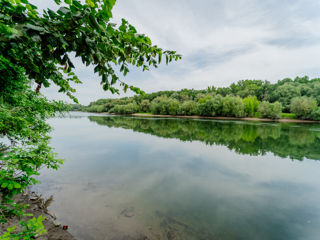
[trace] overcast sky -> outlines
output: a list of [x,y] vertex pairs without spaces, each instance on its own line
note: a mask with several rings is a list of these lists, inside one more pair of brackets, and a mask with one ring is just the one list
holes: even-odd
[[[121,18],[127,19],[140,33],[144,33],[150,37],[153,43],[165,49],[175,50],[183,55],[183,59],[168,66],[163,64],[157,69],[152,69],[149,73],[133,69],[123,80],[140,88],[147,92],[152,92],[162,90],[176,90],[184,88],[204,89],[210,86],[225,86],[242,79],[259,79],[274,82],[282,78],[308,75],[312,77],[318,77],[320,70],[320,0],[314,0],[201,0],[196,1],[191,0],[117,0],[113,13],[114,17],[113,22],[119,23]],[[84,84],[77,86],[77,96],[81,104],[87,104],[91,101],[101,98],[117,97],[103,91],[99,83],[99,77],[93,74],[93,68],[82,65],[80,61],[75,60],[76,72]],[[49,7],[54,8],[53,0],[40,1],[32,0],[40,9]],[[57,98],[56,89],[41,90],[46,96]],[[68,100],[60,94],[59,99]]]

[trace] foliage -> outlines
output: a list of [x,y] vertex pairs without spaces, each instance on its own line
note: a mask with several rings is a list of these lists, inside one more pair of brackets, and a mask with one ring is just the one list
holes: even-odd
[[47,232],[44,227],[43,223],[41,222],[46,218],[42,216],[40,216],[37,218],[33,217],[26,222],[22,221],[20,221],[21,229],[22,230],[18,231],[16,226],[10,227],[7,230],[4,234],[0,236],[0,240],[19,240],[21,239],[30,240],[35,238],[35,236],[39,236]]
[[135,103],[129,103],[125,105],[117,105],[109,111],[112,113],[123,114],[130,114],[134,113],[139,112],[139,106]]
[[[1,89],[0,116],[1,120],[0,125],[0,133],[3,139],[5,138],[10,142],[11,148],[4,153],[1,157],[0,181],[2,201],[5,201],[12,196],[21,192],[28,186],[36,182],[32,176],[38,175],[39,169],[43,166],[56,169],[62,161],[56,158],[52,151],[52,148],[48,146],[49,137],[47,135],[51,128],[45,121],[48,117],[53,117],[57,112],[65,110],[66,106],[60,102],[48,101],[47,99],[31,90],[28,84],[22,68],[18,67],[7,60],[0,56],[1,66],[0,72],[2,76],[7,76],[13,82],[8,81],[2,84]],[[17,75],[16,79],[12,78]]]
[[320,121],[320,107],[317,107],[317,108],[313,110],[313,111],[310,115],[310,119]]
[[311,97],[308,97],[304,96],[302,97],[296,97],[291,100],[290,109],[291,113],[295,113],[298,118],[307,119],[311,118],[311,114],[317,107],[317,103],[315,99]]
[[[2,0],[0,7],[0,25],[1,33],[0,52],[7,60],[24,68],[29,78],[34,80],[38,85],[38,91],[42,86],[48,87],[53,83],[59,87],[59,91],[65,93],[76,101],[72,95],[75,89],[71,87],[70,82],[81,83],[73,72],[74,66],[70,58],[70,53],[75,53],[76,57],[81,59],[84,64],[94,66],[94,71],[101,75],[101,83],[104,90],[109,90],[113,93],[120,92],[114,85],[119,82],[125,92],[128,88],[137,93],[141,93],[140,89],[121,81],[117,75],[116,70],[122,72],[124,76],[129,72],[129,64],[148,71],[150,66],[157,67],[164,56],[166,63],[182,58],[174,51],[165,51],[154,45],[148,37],[142,34],[138,34],[136,29],[124,19],[119,27],[109,21],[112,16],[111,11],[116,0],[91,0],[84,3],[77,0],[65,0],[64,5],[57,12],[47,9],[41,16],[36,10],[37,8],[26,0]],[[61,1],[56,0],[59,5]]]
[[278,119],[281,118],[282,108],[282,107],[281,103],[277,102],[273,103],[270,103],[266,101],[262,101],[264,102],[261,102],[258,110],[261,114],[262,116],[263,117],[274,119]]
[[223,116],[234,117],[245,117],[244,104],[241,98],[228,95],[228,96],[223,99],[222,106],[222,112]]
[[[105,111],[108,111],[117,105],[124,105],[130,102],[135,101],[144,112],[149,112],[153,100],[153,112],[157,114],[161,114],[159,100],[163,98],[171,98],[177,100],[179,104],[178,114],[185,115],[218,116],[236,116],[236,114],[228,111],[222,112],[222,104],[224,101],[225,108],[234,108],[227,105],[226,101],[230,101],[230,96],[239,97],[243,98],[244,110],[244,114],[242,111],[241,103],[234,105],[239,107],[238,111],[237,116],[262,117],[262,113],[258,111],[260,102],[265,101],[272,103],[278,102],[282,103],[283,109],[286,113],[290,112],[290,106],[292,99],[298,96],[304,96],[309,98],[313,98],[317,101],[317,105],[320,106],[320,78],[310,79],[307,77],[297,78],[293,80],[288,78],[281,80],[274,84],[267,81],[255,80],[242,80],[237,83],[233,83],[229,87],[217,88],[211,86],[204,90],[184,89],[177,91],[161,91],[143,95],[138,95],[128,98],[128,97],[117,99],[100,99],[89,104],[89,106],[80,108],[83,111],[88,111],[95,110],[96,107],[90,108],[95,105],[103,105]],[[279,114],[272,114],[270,108],[276,106],[279,110],[280,105],[268,105],[269,110],[267,112],[275,118],[280,118]],[[314,114],[309,114],[309,119],[317,120],[315,109]],[[188,107],[192,108],[192,113],[186,111]],[[147,104],[149,100],[150,105],[148,111]],[[167,110],[162,110],[168,114]],[[263,116],[267,117],[268,114]],[[196,109],[194,112],[194,106]]]
[[286,119],[296,119],[297,118],[296,114],[292,113],[282,113],[281,116],[281,118]]
[[176,99],[172,98],[168,98],[167,96],[161,96],[163,97],[158,97],[153,100],[150,105],[150,109],[153,114],[173,115],[177,115],[178,113],[179,107],[179,103]]
[[244,105],[244,110],[246,114],[246,115],[251,117],[255,115],[254,114],[257,112],[259,105],[259,101],[258,101],[256,96],[249,96],[243,99],[243,100],[245,107]]
[[299,87],[298,87],[291,83],[285,83],[285,84],[280,86],[273,91],[270,97],[270,98],[272,102],[275,101],[275,100],[280,102],[284,108],[284,111],[289,112],[290,110],[290,103],[292,98],[300,96],[301,94]]
[[150,110],[150,101],[147,99],[145,99],[141,101],[140,106],[142,111],[145,112],[149,112]]
[[195,115],[197,112],[197,106],[195,102],[190,100],[188,100],[184,102],[180,105],[178,112],[179,115]]

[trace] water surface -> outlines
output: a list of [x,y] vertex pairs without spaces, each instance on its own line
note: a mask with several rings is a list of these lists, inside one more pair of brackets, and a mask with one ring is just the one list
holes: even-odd
[[149,239],[162,240],[212,240],[216,239],[229,240],[262,240],[285,239],[318,240],[320,235],[320,177],[320,125],[306,124],[261,123],[257,122],[146,118],[115,116],[97,116],[80,113],[72,113],[71,117],[53,119],[49,122],[53,125],[52,143],[61,158],[66,159],[62,168],[58,172],[45,170],[40,178],[42,184],[36,186],[37,190],[47,196],[53,195],[55,200],[50,208],[58,217],[59,221],[70,226],[70,232],[80,240],[100,239],[121,240]]

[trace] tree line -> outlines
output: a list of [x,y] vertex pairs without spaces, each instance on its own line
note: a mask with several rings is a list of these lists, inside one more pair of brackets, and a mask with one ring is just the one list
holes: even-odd
[[134,96],[115,99],[100,99],[91,103],[87,106],[73,105],[73,110],[93,112],[104,112],[120,114],[147,113],[166,115],[189,115],[212,116],[239,117],[258,117],[276,119],[283,117],[306,119],[315,120],[320,120],[320,78],[309,79],[306,75],[305,77],[297,77],[294,79],[286,78],[273,84],[268,81],[256,80],[242,80],[232,84],[228,87],[223,87],[217,88],[213,86],[203,90],[185,89],[178,91],[161,91],[148,94]]

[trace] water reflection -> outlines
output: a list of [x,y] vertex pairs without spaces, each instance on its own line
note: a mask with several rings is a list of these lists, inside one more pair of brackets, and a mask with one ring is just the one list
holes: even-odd
[[263,124],[239,122],[185,120],[173,119],[146,119],[114,116],[106,117],[90,116],[79,118],[52,119],[51,123],[54,127],[52,143],[61,157],[67,159],[63,167],[59,172],[44,171],[41,177],[42,184],[37,186],[37,190],[49,196],[53,194],[55,199],[50,208],[57,216],[59,221],[70,226],[70,231],[80,240],[100,239],[117,240],[248,240],[280,240],[284,239],[297,240],[317,240],[320,233],[320,208],[318,204],[320,197],[319,161],[293,161],[277,157],[289,156],[294,159],[317,158],[319,150],[315,148],[319,140],[315,125],[301,125]]
[[258,123],[228,121],[224,121],[175,119],[148,119],[116,116],[112,117],[105,117],[89,116],[90,121],[110,127],[117,127],[158,136],[166,138],[175,138],[184,141],[200,141],[210,145],[223,145],[240,154],[248,154],[256,156],[260,155],[264,155],[268,152],[272,152],[277,156],[300,160],[305,158],[319,160],[320,158],[320,126],[317,124],[313,125],[309,124],[302,124]]

